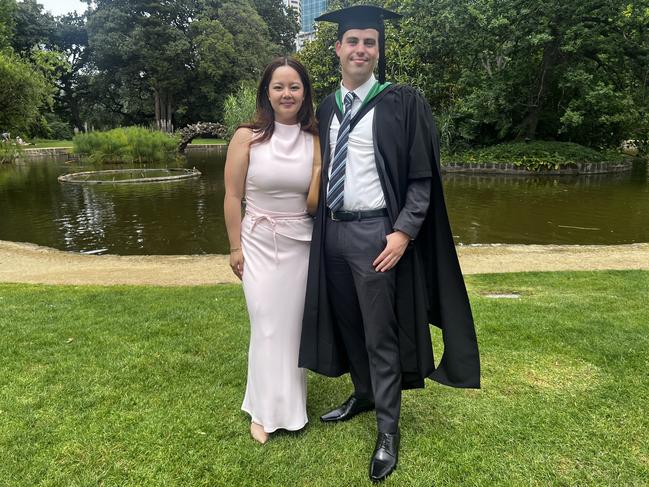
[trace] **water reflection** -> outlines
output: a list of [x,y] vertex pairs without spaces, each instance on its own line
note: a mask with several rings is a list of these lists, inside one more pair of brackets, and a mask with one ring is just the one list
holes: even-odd
[[604,175],[532,177],[495,175],[468,175],[450,174],[445,176],[445,187],[450,217],[457,242],[470,243],[608,244],[642,242],[649,241],[649,188],[646,164],[636,164],[632,172]]
[[[55,177],[64,173],[96,169],[87,165],[69,164],[63,159],[47,159],[14,165],[0,166],[0,239],[30,242],[66,250],[90,252],[104,249],[109,254],[193,254],[226,252],[228,247],[222,208],[224,194],[223,169],[225,150],[216,152],[191,153],[175,167],[197,167],[204,175],[200,178],[172,182],[132,185],[72,185],[59,183]],[[649,242],[649,183],[646,164],[637,164],[632,172],[610,175],[551,177],[532,177],[489,175],[445,175],[444,182],[450,218],[457,243],[534,243],[599,244]]]

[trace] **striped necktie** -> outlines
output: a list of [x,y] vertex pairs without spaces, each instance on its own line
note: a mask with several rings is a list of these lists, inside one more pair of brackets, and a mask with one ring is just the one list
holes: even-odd
[[353,92],[349,92],[345,95],[344,102],[344,113],[342,121],[339,128],[329,181],[329,187],[326,199],[327,205],[331,211],[336,211],[343,207],[344,199],[344,185],[347,154],[351,118],[351,109],[353,101],[356,96]]

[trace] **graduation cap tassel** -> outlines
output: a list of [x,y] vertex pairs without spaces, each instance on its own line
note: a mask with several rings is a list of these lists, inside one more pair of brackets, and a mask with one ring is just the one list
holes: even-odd
[[386,69],[385,46],[385,29],[381,28],[379,31],[379,59],[378,61],[379,75],[378,79],[380,84],[384,84],[386,80]]

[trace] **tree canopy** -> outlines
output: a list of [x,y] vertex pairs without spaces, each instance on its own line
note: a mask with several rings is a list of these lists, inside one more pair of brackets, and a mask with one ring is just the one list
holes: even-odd
[[264,66],[273,56],[292,52],[298,27],[296,12],[285,7],[281,0],[179,0],[174,2],[105,0],[96,0],[84,15],[70,14],[54,18],[36,0],[0,0],[0,47],[20,61],[20,69],[28,67],[41,74],[39,81],[45,80],[43,99],[52,100],[52,111],[41,102],[41,112],[32,116],[28,131],[33,135],[46,135],[53,125],[67,124],[80,129],[85,126],[108,127],[123,124],[155,125],[167,131],[199,120],[221,120],[224,99],[243,82],[256,82]]
[[[626,138],[649,138],[649,0],[584,0],[580,2],[509,0],[371,0],[404,15],[401,21],[387,26],[387,79],[413,85],[425,95],[433,108],[445,146],[450,149],[488,145],[504,141],[532,139],[573,141],[592,146],[613,145]],[[265,64],[275,55],[292,52],[298,27],[296,12],[285,6],[283,0],[179,0],[172,2],[149,0],[95,0],[86,13],[51,17],[36,0],[0,0],[0,48],[2,69],[0,78],[3,94],[1,120],[3,130],[22,130],[32,135],[62,133],[88,125],[101,128],[135,124],[156,126],[167,131],[200,121],[222,121],[225,98],[242,86],[255,85]],[[297,54],[310,71],[317,102],[338,86],[340,73],[334,50],[336,26],[324,23],[318,27],[316,38]],[[329,9],[368,1],[336,0]],[[9,104],[25,104],[20,118]]]
[[[649,1],[610,2],[587,0],[581,2],[516,0],[408,0],[398,2],[385,0],[381,3],[405,16],[397,26],[387,26],[388,79],[414,85],[423,92],[433,107],[447,147],[487,144],[505,140],[538,138],[575,141],[589,145],[616,144],[623,138],[647,138],[649,107]],[[320,96],[334,88],[339,75],[336,59],[333,53],[334,29],[325,24],[318,28],[316,39],[299,54],[315,79],[316,92]]]

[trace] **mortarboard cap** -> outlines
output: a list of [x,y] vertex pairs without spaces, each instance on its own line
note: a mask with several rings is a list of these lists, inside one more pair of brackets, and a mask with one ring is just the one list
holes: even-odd
[[379,35],[379,83],[385,83],[385,38],[384,21],[401,18],[400,14],[376,6],[366,5],[358,5],[326,13],[316,18],[315,21],[326,21],[338,24],[338,36],[341,40],[346,31],[352,29],[374,29],[378,31]]

